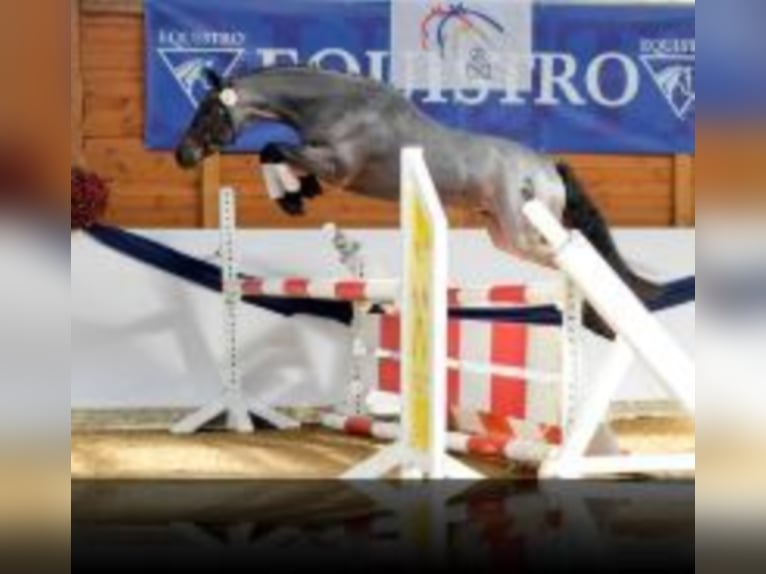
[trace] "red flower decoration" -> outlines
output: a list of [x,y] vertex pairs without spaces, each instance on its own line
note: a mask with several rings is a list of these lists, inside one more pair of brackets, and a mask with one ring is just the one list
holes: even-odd
[[104,213],[107,206],[109,191],[107,183],[96,174],[88,172],[81,168],[71,168],[71,230],[86,228],[95,224]]

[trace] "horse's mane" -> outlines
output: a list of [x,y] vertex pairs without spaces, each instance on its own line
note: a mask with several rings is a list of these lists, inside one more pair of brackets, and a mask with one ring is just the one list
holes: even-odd
[[279,71],[314,72],[325,74],[330,74],[349,75],[354,76],[359,74],[346,73],[333,70],[328,70],[312,64],[304,63],[298,63],[294,64],[277,64],[269,66],[263,66],[254,68],[250,70],[250,74],[261,74]]
[[286,72],[298,75],[303,74],[321,77],[325,77],[349,80],[354,80],[366,85],[381,85],[377,81],[362,74],[349,72],[343,72],[335,70],[327,70],[314,65],[304,64],[277,64],[272,66],[253,68],[247,69],[231,77],[232,80],[245,79],[257,76],[266,76],[270,74],[282,73]]
[[[398,92],[395,87],[385,82],[381,82],[362,74],[328,70],[311,65],[303,64],[289,64],[255,68],[236,75],[229,79],[245,81],[252,80],[257,81],[258,77],[267,77],[271,75],[283,74],[298,81],[304,76],[307,81],[306,86],[312,85],[317,88],[332,90],[339,89],[351,89],[361,97],[371,101],[376,98],[385,94],[399,96]],[[349,95],[349,91],[344,94]]]

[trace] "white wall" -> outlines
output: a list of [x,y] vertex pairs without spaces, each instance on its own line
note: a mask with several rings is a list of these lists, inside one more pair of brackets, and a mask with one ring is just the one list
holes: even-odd
[[[217,362],[221,354],[220,297],[143,266],[101,246],[82,234],[72,238],[71,262],[72,320],[71,402],[72,408],[158,407],[183,407],[200,405],[216,393]],[[348,358],[348,331],[342,326],[309,317],[285,319],[249,306],[242,306],[242,331],[245,383],[250,393],[284,405],[326,404],[342,397]],[[254,274],[268,276],[338,277],[343,274],[326,235],[319,231],[243,231],[239,239],[246,269]],[[454,280],[470,284],[482,282],[513,282],[539,278],[547,272],[513,260],[493,249],[482,231],[453,231],[451,237],[451,275]],[[673,278],[694,273],[695,240],[693,231],[670,230],[619,231],[616,236],[626,256],[647,274]],[[396,275],[399,257],[396,231],[356,231],[351,234],[363,240],[367,257],[377,268],[377,275]],[[210,256],[216,247],[217,233],[204,231],[153,231],[147,235],[199,256]],[[663,319],[691,353],[694,347],[694,304],[663,314]],[[621,397],[628,399],[653,399],[665,396],[645,371],[637,368]],[[598,367],[605,343],[589,337],[587,351],[591,373]]]

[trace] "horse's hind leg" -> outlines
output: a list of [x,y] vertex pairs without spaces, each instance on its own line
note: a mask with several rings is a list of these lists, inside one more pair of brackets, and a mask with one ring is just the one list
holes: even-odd
[[518,258],[536,263],[548,267],[554,267],[552,256],[549,248],[520,215],[511,209],[509,205],[500,204],[489,210],[483,212],[488,232],[494,246],[498,249]]
[[553,168],[545,164],[532,163],[527,165],[520,161],[505,162],[497,179],[501,182],[486,200],[486,205],[491,213],[497,229],[495,233],[503,237],[499,242],[505,246],[505,251],[530,261],[549,267],[554,267],[552,249],[523,213],[525,203],[532,198],[542,201],[556,217],[561,217],[566,199],[566,192],[562,182]]

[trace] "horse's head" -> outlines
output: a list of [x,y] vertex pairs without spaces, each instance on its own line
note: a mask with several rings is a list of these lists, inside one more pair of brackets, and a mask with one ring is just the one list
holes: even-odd
[[204,70],[204,76],[211,88],[200,103],[192,120],[176,150],[176,161],[182,168],[191,168],[197,166],[202,160],[234,142],[237,130],[235,118],[236,93],[228,83],[211,69]]
[[299,131],[308,119],[316,124],[316,116],[331,104],[336,106],[340,97],[349,103],[352,95],[356,96],[358,101],[365,101],[368,97],[366,90],[360,90],[355,79],[348,80],[350,76],[299,67],[287,67],[260,70],[250,75],[231,80],[222,78],[211,69],[204,69],[202,73],[210,89],[200,104],[193,119],[176,150],[176,158],[179,165],[185,168],[195,167],[205,158],[232,144],[247,125],[262,120],[278,121],[289,125]]
[[277,115],[269,111],[269,107],[257,93],[249,92],[247,98],[243,97],[244,90],[239,88],[234,81],[224,79],[211,69],[205,69],[203,73],[210,89],[201,102],[190,124],[176,150],[176,160],[181,167],[190,168],[197,166],[203,159],[218,152],[223,148],[234,143],[237,136],[246,123],[262,118],[277,119]]

